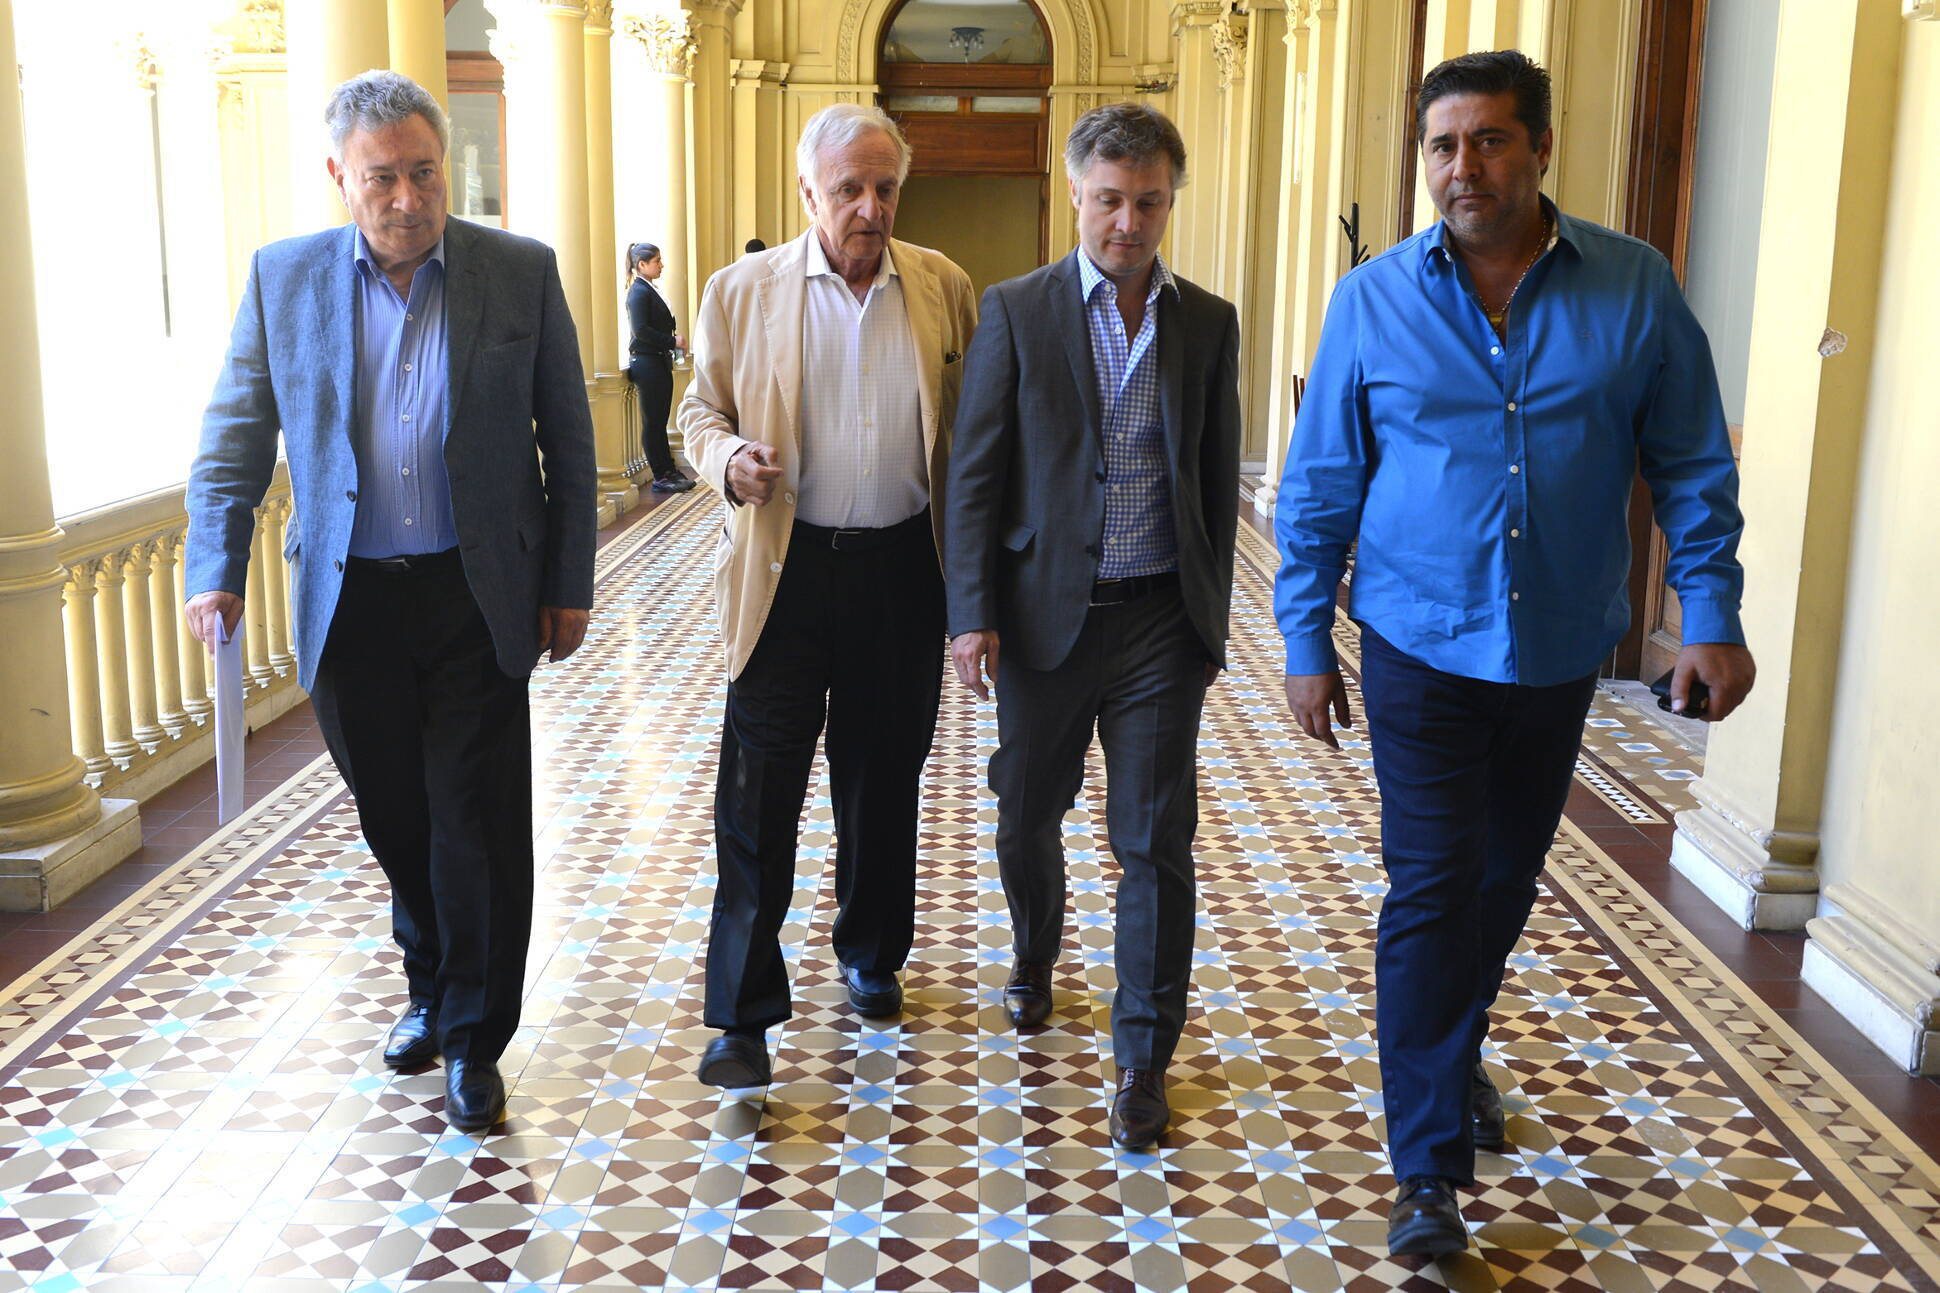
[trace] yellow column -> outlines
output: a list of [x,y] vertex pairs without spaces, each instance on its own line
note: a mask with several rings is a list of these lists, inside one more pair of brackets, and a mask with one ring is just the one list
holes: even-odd
[[1710,733],[1703,778],[1691,788],[1702,807],[1680,814],[1672,862],[1746,928],[1800,928],[1818,908],[1816,859],[1846,595],[1854,484],[1866,414],[1897,86],[1899,19],[1869,0],[1785,6],[1779,25],[1771,131],[1749,364],[1741,503],[1748,522],[1740,553],[1747,572],[1743,627],[1760,667],[1760,683],[1740,711]]
[[1229,216],[1221,207],[1219,182],[1222,128],[1221,66],[1217,42],[1223,38],[1228,54],[1226,65],[1231,68],[1231,37],[1225,0],[1183,0],[1172,7],[1178,73],[1172,116],[1187,149],[1189,183],[1177,196],[1168,231],[1167,260],[1185,276],[1215,291],[1218,283],[1217,247],[1219,227]]
[[737,258],[741,244],[734,241],[734,189],[737,161],[734,149],[731,64],[733,25],[742,0],[689,0],[695,47],[693,66],[693,217],[694,281],[703,285],[711,274]]
[[[0,239],[17,253],[0,259],[0,299],[10,304],[0,328],[0,386],[9,392],[0,414],[0,589],[0,640],[6,662],[0,676],[0,859],[0,908],[44,910],[121,860],[139,844],[139,821],[131,801],[110,801],[110,812],[83,778],[85,767],[73,751],[63,630],[63,588],[68,576],[57,555],[62,532],[55,523],[44,438],[33,278],[20,96],[10,89],[0,95]],[[12,0],[0,0],[0,69],[16,67]]]
[[1279,160],[1282,191],[1275,233],[1274,280],[1269,290],[1272,312],[1265,364],[1270,374],[1266,414],[1266,460],[1253,504],[1260,515],[1273,515],[1296,408],[1296,389],[1306,359],[1296,349],[1298,321],[1301,315],[1300,226],[1305,178],[1303,144],[1306,118],[1311,109],[1307,54],[1313,16],[1311,0],[1292,0],[1283,39],[1286,62],[1286,87],[1282,103]]
[[409,77],[432,94],[448,111],[450,107],[447,78],[444,0],[387,0],[389,67]]
[[[509,228],[545,242],[554,249],[569,309],[576,325],[580,357],[590,400],[598,416],[596,347],[597,321],[593,298],[594,260],[590,239],[586,48],[587,5],[553,0],[488,0],[487,7],[498,19],[491,46],[505,67]],[[600,524],[610,523],[617,515],[616,503],[605,492],[615,432],[596,426],[602,493]]]
[[292,196],[291,219],[296,232],[346,223],[348,216],[323,164],[330,147],[322,118],[331,90],[354,75],[390,64],[387,0],[286,0],[284,9],[287,50]]
[[628,447],[625,440],[625,399],[629,382],[624,371],[620,335],[618,287],[622,255],[615,228],[612,0],[596,0],[588,5],[584,30],[584,106],[588,168],[588,214],[594,366],[591,370],[599,488],[603,502],[612,504],[616,514],[624,514],[638,504],[638,491],[628,474]]

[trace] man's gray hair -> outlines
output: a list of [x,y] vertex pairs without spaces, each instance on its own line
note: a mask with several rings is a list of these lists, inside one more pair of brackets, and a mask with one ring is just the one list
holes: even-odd
[[813,186],[819,185],[819,162],[823,152],[851,144],[867,131],[876,130],[885,134],[896,147],[898,155],[897,179],[900,185],[907,177],[912,152],[897,123],[879,107],[838,102],[815,113],[805,126],[797,146],[797,172]]
[[1186,150],[1179,131],[1166,116],[1147,104],[1123,102],[1100,106],[1083,114],[1069,131],[1064,152],[1067,173],[1072,182],[1082,182],[1093,161],[1098,158],[1139,168],[1162,159],[1169,161],[1174,190],[1187,184]]
[[355,128],[374,132],[399,123],[414,115],[423,116],[439,138],[441,155],[449,149],[449,127],[445,112],[432,94],[405,75],[391,70],[373,69],[340,84],[332,93],[324,114],[334,156],[341,162],[347,137]]

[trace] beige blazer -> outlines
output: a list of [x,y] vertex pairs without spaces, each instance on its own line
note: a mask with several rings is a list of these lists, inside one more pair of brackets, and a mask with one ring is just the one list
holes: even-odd
[[[719,623],[729,678],[739,676],[758,642],[782,572],[796,511],[794,490],[799,479],[803,324],[806,294],[806,249],[813,227],[801,237],[769,251],[748,255],[711,276],[694,327],[694,377],[675,418],[688,455],[705,483],[725,499],[724,476],[728,459],[746,443],[763,442],[777,447],[783,472],[771,501],[761,507],[729,503],[714,565]],[[940,559],[948,456],[965,355],[976,323],[976,298],[966,272],[938,252],[891,239],[913,337],[923,430],[930,467],[931,517]]]

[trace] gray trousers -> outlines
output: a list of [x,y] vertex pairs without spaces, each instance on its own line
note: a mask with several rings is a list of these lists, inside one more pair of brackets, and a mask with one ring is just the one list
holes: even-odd
[[1115,900],[1115,961],[1118,983],[1112,1014],[1115,1059],[1122,1068],[1163,1069],[1171,1058],[1186,1017],[1196,903],[1192,848],[1197,822],[1196,746],[1205,693],[1207,656],[1175,586],[1123,604],[1093,607],[1070,655],[1053,670],[1035,670],[1001,659],[998,680],[999,748],[990,761],[989,780],[1000,805],[996,847],[1019,960],[1055,962],[1062,938],[1066,889],[1062,823],[1082,784],[1085,759],[1095,725],[1106,761],[1108,838],[1122,874]]

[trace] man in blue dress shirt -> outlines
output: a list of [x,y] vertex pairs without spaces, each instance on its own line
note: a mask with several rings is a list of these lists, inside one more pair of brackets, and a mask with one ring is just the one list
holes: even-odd
[[1362,626],[1362,681],[1382,807],[1383,854],[1389,880],[1377,941],[1377,1021],[1386,1123],[1397,1192],[1388,1235],[1393,1254],[1441,1255],[1467,1246],[1454,1188],[1473,1183],[1474,1149],[1504,1146],[1501,1103],[1479,1060],[1490,1008],[1534,902],[1536,881],[1562,814],[1597,668],[1629,626],[1627,499],[1640,467],[1670,549],[1665,576],[1682,601],[1684,637],[1672,688],[1674,708],[1719,721],[1743,701],[1755,674],[1741,631],[1736,476],[1708,343],[1663,257],[1644,243],[1562,213],[1538,191],[1552,150],[1549,75],[1517,51],[1450,59],[1423,78],[1417,121],[1430,194],[1443,219],[1342,279],[1331,303],[1291,443],[1275,519],[1282,559],[1275,608],[1286,641],[1288,706],[1307,734],[1338,749],[1330,720],[1352,721],[1331,638],[1336,590],[1358,536],[1349,615]]

